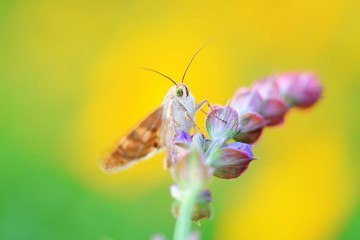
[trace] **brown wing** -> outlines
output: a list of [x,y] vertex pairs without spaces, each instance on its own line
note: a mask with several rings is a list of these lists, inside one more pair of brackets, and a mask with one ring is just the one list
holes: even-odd
[[163,149],[163,144],[161,140],[161,128],[163,107],[161,106],[153,112],[142,122],[127,136],[121,140],[116,149],[106,156],[102,164],[103,170],[107,172],[114,172],[125,169],[137,162],[148,158],[152,156],[155,152],[161,152]]

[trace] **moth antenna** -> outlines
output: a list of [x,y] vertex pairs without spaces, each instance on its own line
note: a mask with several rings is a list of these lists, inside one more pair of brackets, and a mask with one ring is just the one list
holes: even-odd
[[186,69],[182,78],[182,83],[183,83],[185,76],[192,62],[195,57],[199,52],[199,51],[205,47],[209,43],[214,39],[214,37],[211,39],[200,48],[193,56],[191,60]]
[[159,74],[167,78],[172,81],[175,85],[176,87],[177,83],[169,77],[163,74],[158,71],[151,69],[144,68],[140,67],[140,69],[154,72]]

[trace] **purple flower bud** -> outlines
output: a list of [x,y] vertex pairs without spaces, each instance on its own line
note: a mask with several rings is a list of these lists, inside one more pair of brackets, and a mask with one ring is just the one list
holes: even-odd
[[280,91],[278,85],[274,82],[275,78],[274,76],[270,76],[263,79],[257,81],[253,84],[252,89],[253,90],[258,92],[262,98],[266,100],[269,99],[274,98],[278,98],[279,96]]
[[[195,203],[192,217],[192,220],[198,223],[199,225],[199,221],[203,219],[208,218],[210,219],[212,216],[212,212],[213,212],[212,208],[209,203],[201,201],[199,201]],[[175,201],[172,206],[172,212],[175,217],[178,217],[179,215],[180,209],[180,205],[179,201]]]
[[231,139],[237,132],[240,126],[239,121],[239,116],[236,110],[227,104],[227,107],[221,107],[213,109],[208,115],[206,119],[206,128],[209,135],[211,139],[217,139],[221,138],[226,137],[227,140]]
[[[197,222],[198,224],[201,219],[206,218],[210,218],[212,214],[212,209],[209,203],[211,203],[213,199],[210,190],[204,190],[197,196],[193,212],[192,220]],[[176,199],[172,206],[172,212],[175,217],[179,217],[181,199],[183,196],[183,194],[181,190],[177,184],[175,184],[170,187],[172,197]]]
[[242,127],[241,129],[233,138],[235,141],[247,143],[254,143],[261,135],[263,129],[266,124],[262,116],[256,113],[246,113],[240,116],[240,123]]
[[201,201],[208,203],[212,202],[213,200],[213,198],[210,190],[205,190],[201,193],[200,197]]
[[209,203],[203,202],[199,202],[195,204],[194,209],[193,215],[191,219],[199,224],[199,221],[206,218],[210,219],[212,216],[212,208]]
[[289,72],[291,73],[286,73],[280,76],[276,79],[276,83],[279,88],[281,93],[285,98],[291,106],[296,106],[302,108],[307,108],[313,105],[321,96],[322,91],[322,87],[317,76],[313,74],[309,73],[301,72]]
[[234,95],[232,100],[232,104],[233,106],[237,111],[240,116],[245,113],[250,112],[255,112],[259,113],[261,110],[262,105],[263,101],[261,97],[258,92],[245,88],[240,88]]
[[278,98],[277,99],[273,98],[274,99],[269,99],[264,102],[263,108],[261,114],[265,120],[268,127],[269,126],[274,126],[283,123],[284,119],[284,117],[288,109],[288,106],[285,100]]
[[222,148],[223,158],[220,160],[215,162],[213,166],[214,166],[215,170],[214,175],[215,176],[219,178],[228,179],[236,178],[243,174],[247,169],[249,165],[250,162],[256,158],[254,158],[249,156],[249,154],[244,151],[239,150],[230,148],[224,148],[223,150]]
[[[196,201],[193,212],[192,220],[197,222],[198,224],[201,219],[207,218],[211,218],[212,214],[212,209],[210,205],[213,199],[212,195],[210,191],[211,190],[204,190],[197,196]],[[178,217],[180,210],[180,204],[182,196],[182,193],[180,188],[175,184],[171,187],[171,195],[177,200],[173,203],[172,208],[172,212],[175,217]]]

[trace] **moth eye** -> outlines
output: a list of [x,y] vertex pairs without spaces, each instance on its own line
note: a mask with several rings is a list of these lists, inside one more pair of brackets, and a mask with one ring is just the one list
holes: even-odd
[[182,89],[178,88],[177,90],[176,88],[176,94],[179,98],[180,97],[184,94],[183,93]]

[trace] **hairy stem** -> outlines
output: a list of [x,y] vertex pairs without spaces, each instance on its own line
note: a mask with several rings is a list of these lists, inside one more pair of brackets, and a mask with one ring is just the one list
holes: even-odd
[[183,198],[180,203],[180,210],[178,218],[176,222],[174,234],[174,240],[186,240],[189,234],[191,229],[192,217],[193,212],[196,198],[196,193],[197,192],[193,191],[192,192],[188,192]]

